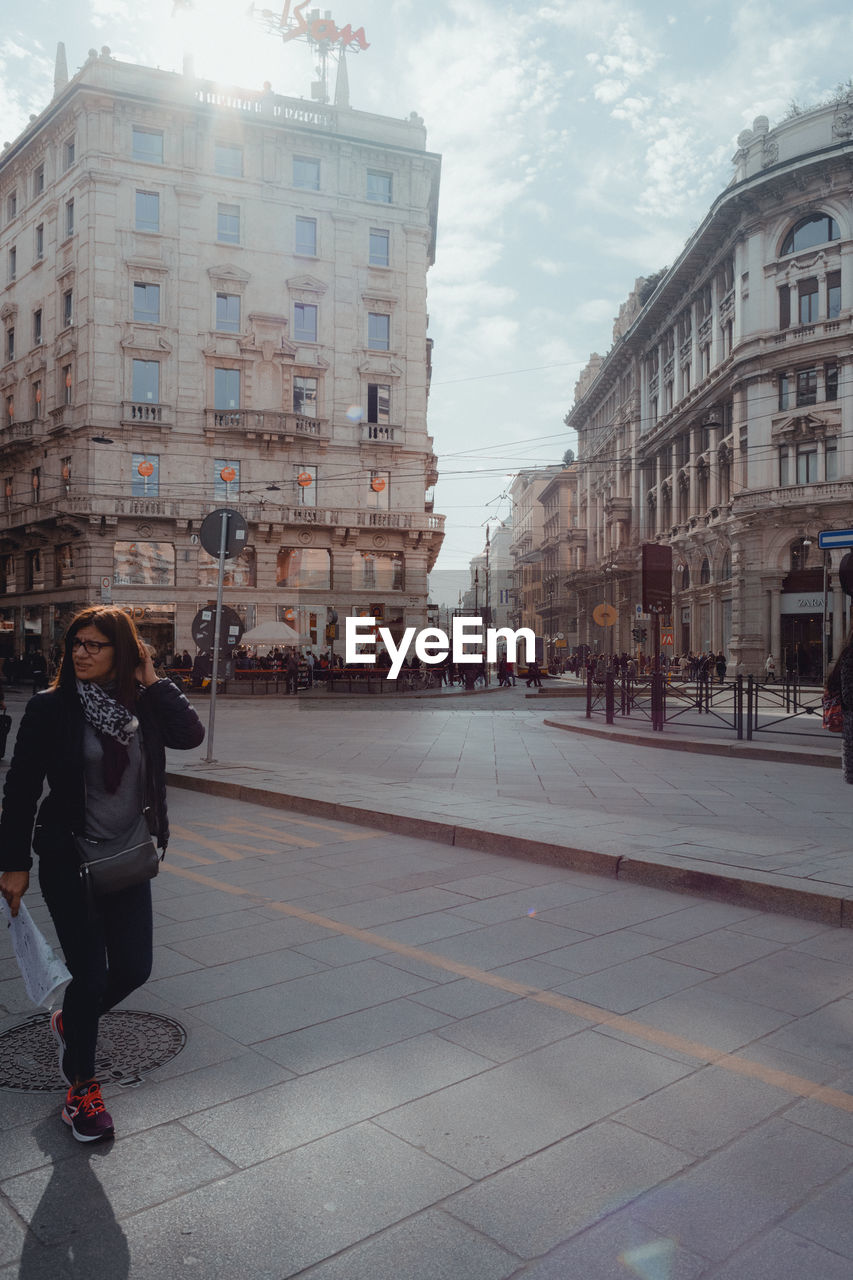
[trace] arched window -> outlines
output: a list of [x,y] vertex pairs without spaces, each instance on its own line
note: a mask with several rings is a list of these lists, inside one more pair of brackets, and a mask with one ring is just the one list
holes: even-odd
[[791,544],[790,549],[790,572],[797,572],[806,568],[811,545],[811,541],[801,537]]
[[781,254],[784,255],[803,250],[841,238],[838,225],[832,217],[823,213],[816,212],[802,219],[789,231],[782,245]]
[[711,577],[710,565],[706,556],[702,561],[700,569],[700,584],[704,585],[710,583]]
[[681,582],[681,589],[686,591],[690,586],[690,573],[689,566],[685,564],[682,569]]
[[723,558],[720,570],[720,581],[729,581],[732,577],[732,572],[731,551],[726,551]]

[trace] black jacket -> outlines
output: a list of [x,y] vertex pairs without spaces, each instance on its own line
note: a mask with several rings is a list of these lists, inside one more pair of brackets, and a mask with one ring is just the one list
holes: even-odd
[[[83,754],[84,715],[77,696],[52,689],[37,694],[28,702],[18,733],[3,792],[3,809],[0,818],[0,870],[28,870],[32,865],[31,847],[45,862],[73,856],[71,834],[85,831],[85,788]],[[165,776],[165,748],[190,749],[202,743],[205,731],[194,709],[170,680],[160,680],[140,692],[135,711],[140,723],[146,767],[146,804],[150,806],[150,824],[160,846],[165,849],[169,836]],[[35,816],[45,779],[49,789]]]

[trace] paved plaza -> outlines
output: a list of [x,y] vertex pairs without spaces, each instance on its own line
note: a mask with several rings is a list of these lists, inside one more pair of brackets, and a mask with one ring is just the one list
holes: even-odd
[[[62,1093],[0,1089],[0,1277],[173,1277],[330,1280],[694,1280],[848,1280],[853,1268],[849,1207],[853,1175],[853,934],[830,909],[853,895],[848,849],[852,793],[832,768],[723,758],[588,737],[544,725],[573,713],[529,702],[522,689],[438,702],[220,701],[211,765],[201,751],[171,757],[173,842],[156,890],[156,974],[128,1007],[181,1023],[187,1046],[163,1066],[105,1089],[118,1137],[105,1147],[80,1148],[57,1119]],[[33,1017],[5,939],[0,944],[0,1036]],[[658,883],[682,865],[705,867],[710,893],[699,896]],[[800,914],[781,912],[780,885],[801,883]],[[36,891],[29,906],[51,932]],[[763,888],[773,909],[749,898]]]

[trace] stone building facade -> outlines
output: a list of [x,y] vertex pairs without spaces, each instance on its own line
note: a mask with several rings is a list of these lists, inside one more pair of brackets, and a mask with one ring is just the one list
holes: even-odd
[[328,614],[376,614],[394,630],[426,623],[427,577],[443,539],[443,519],[425,496],[438,476],[426,419],[431,365],[426,306],[426,274],[434,259],[440,160],[428,151],[421,118],[398,120],[260,91],[228,90],[182,75],[120,62],[95,50],[73,80],[59,75],[53,101],[0,156],[0,485],[0,653],[52,645],[72,613],[86,602],[111,600],[132,610],[142,630],[161,650],[190,647],[192,617],[215,596],[216,564],[198,543],[204,515],[224,505],[240,510],[249,526],[247,551],[227,566],[225,599],[249,624],[287,620],[308,643],[322,649]]
[[582,375],[566,423],[579,433],[579,519],[568,583],[577,594],[580,642],[606,650],[607,638],[591,617],[594,606],[610,598],[619,610],[614,648],[629,651],[641,597],[640,550],[644,542],[668,543],[673,550],[673,612],[663,629],[672,653],[722,648],[736,669],[759,674],[770,651],[779,665],[818,680],[825,659],[838,652],[849,623],[849,603],[837,578],[842,550],[827,554],[826,632],[824,624],[824,556],[818,547],[818,532],[853,526],[853,95],[784,121],[772,130],[763,116],[739,136],[733,177],[671,268],[637,284],[614,326],[614,345],[605,357],[594,355]]

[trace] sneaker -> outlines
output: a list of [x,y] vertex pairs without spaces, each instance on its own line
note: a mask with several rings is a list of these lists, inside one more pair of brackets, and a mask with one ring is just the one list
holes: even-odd
[[113,1122],[103,1103],[98,1082],[92,1081],[69,1089],[62,1113],[62,1120],[71,1127],[76,1140],[83,1142],[90,1142],[112,1137],[114,1133]]
[[58,1047],[58,1065],[60,1076],[70,1088],[73,1083],[66,1068],[66,1062],[67,1048],[64,1037],[62,1010],[56,1010],[50,1016],[50,1028]]

